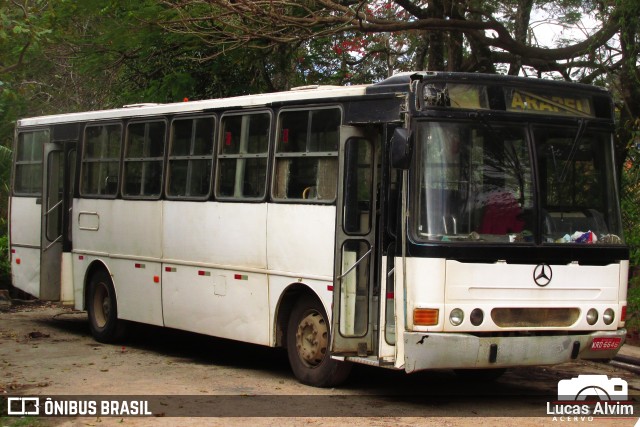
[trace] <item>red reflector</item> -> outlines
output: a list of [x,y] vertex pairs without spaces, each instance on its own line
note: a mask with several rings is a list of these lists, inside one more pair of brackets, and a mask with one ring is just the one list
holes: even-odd
[[80,260],[84,260],[84,256],[83,255],[79,255],[78,258]]
[[627,307],[626,305],[622,307],[621,314],[621,319],[620,319],[623,323],[626,319]]
[[328,291],[332,291],[334,290],[334,286],[330,285],[328,285],[327,288]]
[[136,267],[134,268],[142,268],[143,265],[141,264],[136,263],[134,266]]
[[620,346],[621,342],[621,338],[617,337],[614,338],[602,337],[600,338],[594,338],[591,346],[591,350],[611,350],[616,349]]
[[394,299],[394,292],[387,292],[386,297],[388,299]]
[[16,250],[15,249],[11,249],[11,253],[14,254],[16,253]]
[[198,270],[198,275],[200,276],[204,276],[206,272],[201,270],[199,272]]
[[21,259],[20,258],[16,258],[16,264],[20,264],[21,263]]
[[154,276],[153,281],[154,279],[154,283],[159,283],[160,281],[160,277],[158,276]]
[[225,135],[225,145],[230,146],[232,141],[232,133],[230,132],[226,132]]

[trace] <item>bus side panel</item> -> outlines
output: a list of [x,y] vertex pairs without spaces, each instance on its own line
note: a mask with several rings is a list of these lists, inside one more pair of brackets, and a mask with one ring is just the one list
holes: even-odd
[[74,252],[93,252],[131,258],[138,257],[151,258],[159,261],[162,256],[162,201],[141,201],[90,199],[78,199],[74,206],[73,234],[74,238]]
[[[77,288],[84,284],[76,280],[84,278],[86,270],[94,259],[100,259],[111,272],[117,298],[119,318],[153,324],[162,325],[161,288],[160,277],[162,249],[162,235],[161,231],[162,217],[162,201],[141,201],[80,199],[74,205],[74,251],[78,254],[74,259],[74,268],[78,265],[78,271],[75,275],[76,283],[76,302],[80,293]],[[81,262],[77,258],[81,253],[87,255]]]
[[268,284],[266,268],[266,204],[169,202],[165,203],[163,219],[165,264],[162,273],[164,313],[165,326],[221,337],[265,345],[269,344]]
[[163,293],[165,326],[214,336],[269,346],[267,296],[268,286],[267,275],[245,272],[239,269],[234,271],[170,264],[164,264],[163,275]]
[[267,205],[243,203],[164,201],[163,221],[164,245],[163,249],[164,257],[168,262],[179,261],[214,264],[220,266],[239,266],[264,270],[266,266],[266,219]]
[[270,204],[268,208],[267,239],[268,269],[274,272],[285,272],[298,275],[302,278],[309,277],[331,280],[333,276],[335,237],[336,206],[277,204]]
[[312,289],[321,301],[330,320],[332,312],[331,307],[333,296],[333,276],[335,237],[336,207],[324,205],[269,204],[268,208],[267,231],[267,243],[268,265],[271,276],[269,290],[271,345],[275,345],[277,338],[275,334],[278,305],[281,300],[282,293],[293,283],[301,283]]
[[11,202],[10,220],[11,234],[11,250],[16,251],[12,255],[12,276],[13,286],[36,297],[40,297],[40,281],[41,229],[41,205],[37,202],[40,198],[30,197],[12,197]]
[[21,247],[11,247],[15,252],[12,258],[12,278],[13,286],[37,298],[40,298],[40,249],[36,249]]
[[116,293],[118,308],[118,318],[154,325],[163,326],[163,319],[161,295],[162,291],[161,274],[162,264],[158,262],[141,261],[134,259],[112,259],[107,260]]
[[[275,347],[278,342],[278,338],[276,335],[276,323],[278,314],[278,310],[282,309],[281,305],[283,293],[291,286],[299,284],[298,280],[291,277],[283,276],[275,276],[273,275],[269,277],[269,293],[270,323],[271,327],[270,332],[270,345]],[[322,303],[330,323],[332,315],[333,287],[333,281],[329,280],[324,280],[304,279],[302,284],[312,290]],[[287,337],[279,337],[285,339]]]

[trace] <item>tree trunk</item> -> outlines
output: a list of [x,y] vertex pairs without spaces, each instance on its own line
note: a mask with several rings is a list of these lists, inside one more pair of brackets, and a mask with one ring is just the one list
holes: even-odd
[[[440,31],[433,31],[428,33],[429,42],[428,46],[427,69],[431,71],[442,71],[445,69],[444,58],[444,33]],[[444,19],[444,6],[442,0],[428,0],[428,7],[427,11],[429,18]]]
[[[533,0],[518,0],[518,3],[515,18],[515,32],[514,37],[516,41],[527,45],[527,39],[528,29],[530,21],[530,17],[533,4]],[[510,64],[508,75],[518,75],[522,66],[522,60],[519,58]]]
[[[464,48],[463,46],[464,38],[463,32],[451,31],[448,34],[448,40],[447,51],[448,55],[447,66],[447,71],[462,71],[463,58]],[[459,2],[451,0],[445,0],[445,9],[449,18],[453,20],[464,20],[464,12],[463,5]]]

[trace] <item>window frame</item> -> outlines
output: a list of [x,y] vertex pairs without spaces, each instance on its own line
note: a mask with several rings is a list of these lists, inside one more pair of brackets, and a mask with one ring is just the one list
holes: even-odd
[[[148,117],[132,120],[127,122],[125,127],[121,153],[121,174],[120,191],[123,199],[130,200],[158,200],[162,198],[164,191],[167,157],[167,139],[168,120],[163,117]],[[127,151],[129,147],[130,126],[140,124],[145,124],[145,139],[148,134],[146,126],[152,123],[162,123],[164,127],[162,148],[163,147],[162,157],[127,157]],[[144,168],[144,162],[156,162],[160,160],[161,170],[159,187],[159,191],[157,195],[146,195],[140,194],[134,195],[126,194],[125,190],[127,182],[126,170],[127,162],[132,163],[142,163]],[[141,179],[143,179],[145,173],[143,168]],[[141,190],[143,189],[141,180]]]
[[[122,160],[124,137],[124,131],[125,127],[121,121],[106,121],[108,122],[87,123],[82,130],[82,152],[80,158],[80,165],[79,184],[78,189],[79,193],[82,198],[115,199],[118,197],[123,177],[122,172]],[[118,163],[117,172],[118,181],[116,187],[116,191],[112,194],[106,194],[86,193],[84,190],[85,175],[87,163],[105,163],[114,162],[115,158],[100,157],[87,161],[86,157],[87,149],[87,129],[91,127],[105,127],[108,126],[120,126],[120,137],[119,150],[117,160]]]
[[[259,109],[257,110],[233,111],[226,112],[221,115],[219,119],[216,143],[214,150],[214,157],[215,157],[213,178],[213,195],[216,200],[224,201],[245,202],[261,202],[265,200],[269,192],[268,186],[270,175],[270,159],[272,151],[272,138],[274,121],[273,119],[274,115],[272,110],[268,109]],[[261,196],[257,197],[243,197],[220,195],[220,189],[221,180],[220,174],[223,169],[220,165],[221,160],[227,159],[264,159],[265,163],[265,173],[263,189]],[[267,144],[266,151],[262,153],[253,153],[221,154],[225,143],[224,126],[224,119],[231,117],[259,115],[267,114],[269,122],[266,134],[267,140]]]
[[[216,142],[219,123],[217,115],[211,114],[206,115],[186,115],[173,117],[169,124],[169,136],[166,145],[166,163],[164,191],[165,197],[169,200],[180,200],[203,201],[209,200],[212,196],[214,192],[214,179],[216,172],[216,152],[217,146]],[[171,168],[170,165],[172,160],[184,160],[188,161],[197,160],[209,160],[211,164],[209,175],[209,188],[206,195],[198,196],[188,196],[170,195]],[[174,145],[174,123],[178,121],[194,121],[200,119],[211,119],[213,123],[211,138],[211,155],[195,155],[191,154],[183,156],[174,156],[170,153]],[[190,147],[190,151],[193,151],[194,135],[192,134]]]
[[[15,137],[15,147],[12,167],[13,167],[11,183],[12,195],[14,196],[29,197],[42,197],[42,172],[44,164],[44,144],[51,141],[51,131],[49,127],[39,127],[35,128],[23,129],[17,131]],[[34,160],[33,156],[28,160],[18,160],[20,144],[20,137],[25,134],[33,134],[38,132],[43,132],[47,134],[47,139],[43,143],[39,161]],[[30,192],[18,191],[16,186],[18,175],[18,169],[23,166],[36,166],[40,164],[40,183],[36,186],[38,191]]]
[[[335,205],[337,200],[338,194],[339,180],[338,173],[340,165],[340,127],[344,125],[344,119],[345,115],[343,106],[339,104],[332,104],[328,105],[317,105],[283,108],[279,110],[276,122],[276,129],[274,142],[272,168],[272,180],[270,188],[270,194],[273,201],[281,203],[312,204]],[[280,197],[277,195],[278,173],[278,162],[282,159],[304,159],[318,159],[331,158],[335,159],[336,165],[336,185],[334,197],[330,199],[311,199]],[[309,147],[310,130],[314,123],[308,117],[315,111],[321,110],[338,110],[340,115],[340,120],[337,128],[338,138],[337,151],[308,151]],[[282,136],[282,115],[291,112],[308,112],[307,137],[305,151],[291,152],[279,151],[279,142]]]

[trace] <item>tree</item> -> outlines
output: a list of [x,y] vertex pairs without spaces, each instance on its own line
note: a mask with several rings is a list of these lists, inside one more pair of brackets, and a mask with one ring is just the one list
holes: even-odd
[[[301,81],[300,73],[312,83],[357,82],[363,74],[378,80],[394,71],[418,69],[476,72],[504,72],[512,75],[527,74],[608,86],[620,98],[621,124],[617,149],[619,171],[625,160],[634,122],[629,120],[640,115],[640,73],[638,65],[638,38],[640,3],[635,0],[488,0],[308,0],[297,2],[286,0],[163,0],[162,4],[170,11],[160,23],[167,31],[196,37],[216,54],[235,50],[276,52],[284,45],[301,57],[314,57],[314,63],[302,70],[287,66],[273,70],[281,74],[289,73],[288,81]],[[541,46],[530,30],[532,15],[544,12],[561,24],[575,24],[583,14],[598,22],[597,27],[580,38],[563,39],[555,46]],[[287,82],[274,85],[274,89],[287,89]]]

